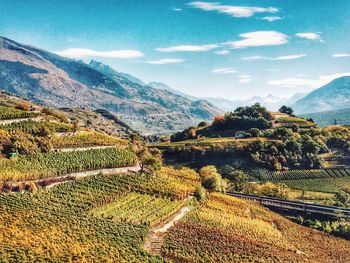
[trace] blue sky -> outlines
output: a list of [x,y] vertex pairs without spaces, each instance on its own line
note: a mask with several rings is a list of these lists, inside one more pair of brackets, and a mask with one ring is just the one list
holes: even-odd
[[194,1],[144,0],[54,1],[30,0],[24,1],[0,0],[0,35],[61,54],[88,62],[92,58],[110,65],[119,71],[129,73],[146,81],[161,81],[174,88],[192,95],[203,97],[207,96],[240,99],[258,95],[262,96],[272,94],[279,96],[291,95],[297,92],[309,92],[336,77],[350,74],[350,1],[344,0],[266,0]]

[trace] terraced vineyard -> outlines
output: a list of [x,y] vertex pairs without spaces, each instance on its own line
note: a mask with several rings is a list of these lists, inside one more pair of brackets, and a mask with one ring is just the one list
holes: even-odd
[[284,180],[297,180],[304,179],[325,178],[336,178],[350,176],[350,169],[325,169],[303,170],[296,170],[278,171],[274,171],[263,169],[258,169],[260,170],[256,170],[256,174],[260,179],[265,180],[277,180],[275,181]]
[[111,145],[125,146],[128,144],[127,140],[120,139],[100,133],[94,132],[83,132],[72,135],[54,136],[52,140],[53,146],[56,148],[69,148],[80,147],[101,146],[113,146]]
[[22,110],[9,107],[3,106],[0,105],[0,120],[16,119],[23,118],[28,118],[37,116],[37,114],[33,112],[27,111]]
[[43,132],[46,128],[48,131],[57,132],[72,132],[74,129],[73,125],[67,123],[44,121],[43,122],[39,122],[31,120],[26,120],[28,121],[23,121],[0,126],[0,128],[9,131],[13,131],[17,129],[22,131],[26,133],[35,134],[36,134]]
[[313,191],[329,193],[336,193],[342,190],[350,190],[350,177],[344,177],[342,178],[334,178],[310,179],[294,180],[290,180],[280,181],[283,183],[290,187],[290,188],[303,190],[308,191]]
[[55,153],[40,154],[29,156],[19,157],[15,159],[0,159],[0,181],[19,181],[28,180],[58,176],[76,172],[106,168],[113,168],[127,166],[131,166],[136,164],[136,155],[131,150],[125,149],[110,148],[106,149],[94,149],[81,152]]
[[[252,203],[219,194],[212,194],[202,207],[197,210],[190,212],[184,221],[177,224],[168,234],[165,238],[165,244],[162,249],[162,255],[166,258],[175,262],[347,262],[348,258],[347,253],[350,247],[347,241],[327,235],[317,231],[294,224],[288,220],[262,207]],[[328,245],[326,250],[324,244]]]
[[179,200],[172,200],[168,198],[162,197],[157,197],[153,195],[136,193],[132,192],[124,196],[113,202],[101,207],[99,207],[91,211],[91,214],[98,217],[106,217],[111,219],[116,222],[123,221],[137,223],[154,224],[159,223],[162,219],[175,212],[182,206],[184,202]]

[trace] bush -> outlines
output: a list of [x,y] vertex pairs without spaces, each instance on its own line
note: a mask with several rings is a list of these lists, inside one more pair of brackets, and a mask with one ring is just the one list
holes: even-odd
[[194,195],[197,200],[202,202],[203,200],[204,202],[207,196],[207,193],[205,189],[206,188],[204,188],[201,186],[197,186],[195,189]]

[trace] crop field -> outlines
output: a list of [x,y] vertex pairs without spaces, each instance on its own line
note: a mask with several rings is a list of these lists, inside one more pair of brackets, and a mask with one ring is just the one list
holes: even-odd
[[81,152],[53,153],[40,154],[29,156],[25,156],[12,159],[0,159],[0,181],[18,181],[38,179],[63,175],[76,172],[106,168],[113,168],[127,166],[131,166],[136,164],[136,155],[131,151],[126,149],[109,148],[105,149],[94,149]]
[[168,198],[162,197],[157,197],[153,195],[131,192],[120,198],[114,202],[108,204],[104,206],[96,208],[91,211],[91,214],[98,217],[109,218],[116,222],[121,221],[125,221],[135,223],[155,224],[161,221],[165,217],[177,211],[183,205],[183,201],[177,200],[172,200]]
[[329,193],[336,193],[343,189],[350,190],[350,177],[344,177],[342,178],[332,178],[312,179],[294,180],[290,180],[280,181],[283,183],[290,187],[290,188],[303,190],[308,191],[313,191]]
[[204,146],[202,147],[213,145],[227,145],[234,146],[238,147],[243,146],[255,141],[274,142],[279,141],[277,140],[265,138],[248,138],[236,139],[233,137],[227,137],[223,138],[205,138],[193,139],[176,142],[155,144],[150,146],[154,147],[165,148],[181,146]]
[[[317,231],[294,224],[281,216],[255,204],[220,194],[211,194],[203,206],[187,215],[185,219],[174,227],[165,238],[165,244],[162,248],[162,255],[166,258],[178,262],[318,262],[321,257],[323,262],[347,262],[347,252],[350,248],[347,241],[327,235]],[[327,250],[324,249],[325,244],[327,244]],[[333,253],[328,253],[329,249]]]
[[3,106],[0,105],[0,120],[14,119],[23,118],[27,118],[36,116],[37,114],[33,112],[27,111],[22,110],[9,107]]
[[329,169],[297,170],[274,171],[263,169],[256,170],[256,174],[260,179],[265,180],[274,180],[278,181],[283,180],[297,180],[304,179],[327,178],[338,178],[350,176],[350,169],[343,168],[339,169]]
[[73,125],[65,123],[57,122],[44,121],[36,122],[38,121],[26,120],[28,121],[23,121],[0,126],[0,128],[8,131],[12,131],[17,129],[21,130],[26,133],[34,134],[38,134],[43,132],[46,129],[53,132],[69,132],[73,131]]
[[[170,201],[169,197],[174,199],[184,191],[181,187],[181,177],[174,177],[173,180],[178,180],[178,188],[173,188],[163,177],[134,174],[126,174],[123,175],[96,176],[57,186],[49,190],[43,189],[30,193],[2,195],[0,199],[0,248],[1,262],[141,262],[164,262],[160,257],[152,256],[143,251],[141,247],[146,234],[148,225],[142,222],[118,220],[106,216],[100,217],[93,216],[90,211],[95,211],[100,207],[106,207],[110,204],[120,203],[133,195],[151,197],[158,194],[158,200],[170,205],[168,210],[164,206],[163,213],[167,210],[171,211],[175,204],[179,204],[181,201]],[[139,207],[138,203],[128,204],[129,208],[134,210]],[[117,208],[116,214],[126,212],[125,208]]]
[[117,138],[100,133],[94,132],[82,132],[72,135],[54,136],[52,140],[53,146],[56,148],[71,148],[78,147],[101,146],[111,146],[116,145],[120,146],[122,145],[126,146],[128,144],[127,140],[117,139]]

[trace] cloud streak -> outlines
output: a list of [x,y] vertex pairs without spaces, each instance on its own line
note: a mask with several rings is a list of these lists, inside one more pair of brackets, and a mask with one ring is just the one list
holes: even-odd
[[184,59],[158,59],[160,60],[146,61],[146,63],[154,65],[159,65],[172,64],[176,64],[181,63],[185,61]]
[[71,49],[67,49],[60,51],[53,52],[55,53],[62,56],[72,58],[96,57],[112,58],[129,59],[144,57],[144,55],[142,52],[135,50],[122,50],[102,51],[98,51],[89,49],[79,48],[69,48]]
[[350,54],[348,53],[340,53],[336,54],[334,54],[331,56],[335,58],[350,57]]
[[236,49],[249,47],[270,46],[286,44],[288,41],[288,36],[282,33],[274,31],[256,31],[254,32],[244,33],[239,35],[239,36],[244,39],[241,40],[228,42],[224,43],[231,48]]
[[304,87],[314,88],[318,88],[324,85],[337,78],[345,76],[350,76],[350,72],[348,73],[337,73],[329,75],[321,75],[314,79],[298,78],[289,78],[277,80],[272,80],[267,82],[268,85],[283,87],[287,88]]
[[219,69],[214,69],[213,68],[212,73],[217,74],[233,74],[237,72],[232,68],[217,68]]
[[219,47],[215,44],[211,44],[209,45],[182,45],[169,47],[163,48],[156,48],[156,51],[163,52],[204,52],[212,50]]
[[293,60],[305,57],[307,56],[304,54],[297,54],[295,55],[288,55],[276,57],[272,57],[256,56],[245,57],[240,60],[246,61],[255,60],[263,60],[278,61],[289,60]]
[[295,34],[296,37],[309,40],[318,41],[323,42],[323,40],[321,36],[319,34],[311,32],[306,32],[308,33],[299,33]]
[[221,3],[213,2],[208,2],[194,1],[187,4],[191,7],[205,11],[213,11],[231,16],[237,18],[245,18],[254,16],[257,13],[275,13],[279,11],[277,8],[273,7],[267,7],[267,8],[251,6],[243,6],[223,5],[219,4]]
[[282,19],[281,17],[277,16],[265,16],[267,17],[262,17],[261,20],[266,20],[264,21],[272,22],[277,21]]
[[252,81],[252,76],[250,75],[240,75],[238,81],[239,83],[243,84],[248,83]]

